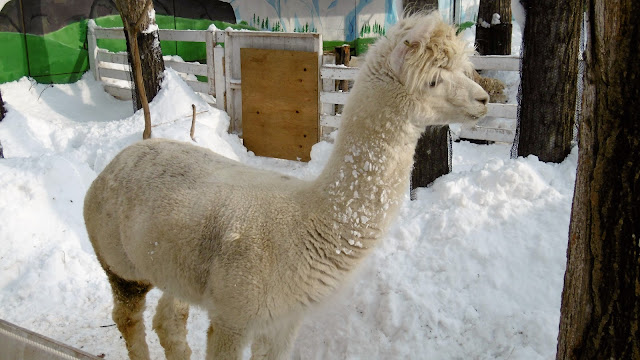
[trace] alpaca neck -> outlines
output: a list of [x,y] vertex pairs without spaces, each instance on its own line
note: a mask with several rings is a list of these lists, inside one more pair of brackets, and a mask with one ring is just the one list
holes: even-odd
[[325,216],[330,217],[334,233],[338,234],[340,244],[335,244],[337,252],[342,251],[347,254],[352,252],[364,254],[386,230],[395,214],[409,186],[409,179],[415,148],[420,132],[407,119],[410,113],[409,106],[399,106],[379,92],[374,91],[375,86],[358,86],[357,81],[352,93],[352,98],[365,99],[364,104],[348,103],[343,113],[343,121],[330,161],[314,185],[323,193]]

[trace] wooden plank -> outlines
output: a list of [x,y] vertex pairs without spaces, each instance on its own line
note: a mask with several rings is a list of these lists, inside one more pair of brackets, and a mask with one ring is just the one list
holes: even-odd
[[244,145],[257,155],[275,157],[287,159],[309,161],[311,148],[318,140],[318,52],[272,50],[243,48],[241,52],[242,90],[242,129]]
[[470,139],[492,141],[509,143],[513,142],[515,135],[515,131],[510,129],[489,128],[481,127],[466,127],[462,128],[460,132],[459,137],[463,139]]
[[343,105],[346,104],[348,98],[350,93],[348,92],[325,91],[320,92],[320,99],[321,103],[335,104],[339,104]]
[[224,72],[224,59],[225,49],[220,46],[216,46],[213,50],[214,61],[213,62],[214,66],[215,78],[215,86],[216,108],[226,111],[227,107],[226,94],[227,94],[225,85],[226,83],[226,78]]
[[106,68],[102,67],[101,69],[100,67],[100,73],[102,77],[107,78],[112,78],[114,79],[130,81],[131,80],[130,76],[129,71],[118,69]]
[[322,114],[320,117],[320,125],[329,127],[338,128],[340,127],[342,121],[342,117],[340,114],[336,115]]
[[59,360],[71,360],[75,359],[88,360],[99,360],[100,358],[52,339],[10,323],[0,319],[0,353],[3,359],[26,360],[44,359]]
[[236,90],[241,90],[242,82],[240,79],[229,79],[230,88]]
[[487,70],[510,71],[520,71],[520,58],[517,56],[486,55],[485,55],[475,55],[469,57],[474,66],[478,70]]
[[346,80],[353,80],[356,78],[359,71],[359,68],[341,66],[339,65],[323,65],[321,69],[321,76],[323,79]]
[[95,33],[95,29],[96,25],[94,20],[89,20],[87,36],[88,48],[88,55],[90,68],[94,76],[94,79],[99,81],[100,79],[99,69],[97,65],[97,53],[98,49],[97,44],[97,39]]
[[194,91],[204,93],[208,93],[209,87],[209,86],[207,82],[202,82],[195,80],[187,80],[185,81]]
[[129,65],[128,59],[126,53],[115,53],[102,49],[98,49],[97,54],[97,60],[100,61],[109,62],[113,63]]
[[224,43],[226,38],[226,32],[223,30],[216,30],[215,33],[215,42],[218,43]]
[[224,72],[226,100],[225,109],[230,118],[229,132],[238,134],[241,130],[239,120],[234,111],[234,94],[232,91],[230,81],[232,77],[232,63],[231,61],[233,58],[232,54],[234,51],[235,46],[231,31],[225,31],[225,37],[224,44],[225,42],[224,59]]
[[[323,67],[321,70],[321,84],[323,92],[334,91],[335,87],[335,83],[333,79],[329,78],[322,74]],[[321,110],[323,115],[335,115],[335,108],[334,104],[332,104],[321,102]],[[335,54],[324,54],[322,58],[323,65],[335,65]],[[322,121],[322,115],[321,117],[321,123]]]
[[125,35],[124,31],[122,27],[116,28],[109,28],[97,27],[96,26],[95,31],[96,38],[101,39],[125,39]]
[[211,30],[207,30],[205,34],[206,36],[206,42],[205,46],[206,52],[206,74],[209,87],[208,93],[215,97],[215,80],[214,59],[215,37],[215,31]]
[[488,110],[487,116],[502,118],[506,118],[515,119],[517,118],[518,108],[518,104],[508,104],[491,103],[487,104]]
[[190,74],[205,76],[208,76],[207,69],[207,64],[202,64],[190,62],[182,62],[170,60],[165,60],[164,62],[166,67],[169,67],[179,72]]
[[281,38],[313,38],[320,39],[320,33],[310,33],[288,32],[282,32],[260,31],[236,31],[232,30],[227,32],[233,36],[238,38],[247,37],[255,38],[257,37],[262,38],[266,37]]
[[159,36],[160,40],[165,41],[173,41],[196,42],[206,42],[206,30],[185,30],[163,29],[159,29]]

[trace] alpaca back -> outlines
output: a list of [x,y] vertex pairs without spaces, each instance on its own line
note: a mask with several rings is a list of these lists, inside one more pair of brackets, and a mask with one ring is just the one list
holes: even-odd
[[[305,253],[309,246],[323,252],[335,251],[325,247],[323,235],[318,235],[317,226],[325,227],[314,208],[316,192],[309,190],[311,184],[288,176],[252,168],[225,158],[199,147],[167,140],[146,140],[127,148],[117,156],[94,181],[85,199],[85,219],[90,238],[102,262],[127,279],[147,282],[211,309],[220,308],[230,313],[283,312],[318,301],[338,285],[337,278],[323,279],[325,286],[317,279],[309,283],[310,259]],[[310,244],[303,241],[310,233],[319,236],[319,242]],[[264,308],[264,297],[271,298],[271,307]]]

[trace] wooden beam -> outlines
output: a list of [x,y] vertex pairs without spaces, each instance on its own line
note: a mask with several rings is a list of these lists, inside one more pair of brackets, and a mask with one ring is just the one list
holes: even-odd
[[322,91],[320,94],[320,99],[321,103],[338,104],[342,104],[342,105],[346,104],[349,94],[348,92]]
[[205,64],[201,64],[189,62],[182,62],[170,60],[165,60],[165,66],[173,69],[179,72],[203,76],[208,76],[207,65]]
[[104,49],[97,49],[97,60],[107,62],[120,64],[129,65],[128,59],[126,53],[116,53],[110,52]]
[[476,70],[487,70],[510,71],[520,71],[520,62],[521,60],[519,56],[515,56],[507,55],[509,56],[499,55],[472,55],[470,59]]
[[129,81],[131,80],[130,76],[129,71],[120,69],[106,68],[105,69],[104,67],[100,69],[100,73],[102,77],[107,78],[111,78],[121,80]]

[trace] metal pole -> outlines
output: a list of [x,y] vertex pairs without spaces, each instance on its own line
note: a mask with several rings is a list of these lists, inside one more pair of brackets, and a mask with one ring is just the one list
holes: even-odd
[[460,0],[452,0],[453,2],[453,23],[459,25],[461,21],[460,20]]

